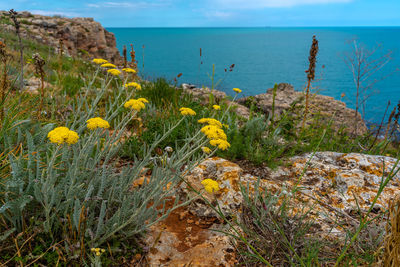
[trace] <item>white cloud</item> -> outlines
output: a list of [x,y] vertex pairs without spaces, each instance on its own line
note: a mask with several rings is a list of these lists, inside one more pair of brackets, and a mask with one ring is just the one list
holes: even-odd
[[79,17],[80,15],[79,13],[71,12],[56,11],[48,10],[29,10],[32,14],[36,14],[46,16],[53,16],[55,15],[67,17]]
[[352,0],[216,0],[217,3],[227,8],[239,8],[243,9],[250,8],[265,8],[269,7],[274,8],[290,7],[304,5],[326,4],[331,3],[346,3],[354,1]]
[[139,9],[163,6],[167,5],[167,3],[162,1],[158,2],[148,2],[144,1],[136,2],[120,2],[114,1],[116,2],[110,1],[106,1],[108,2],[101,2],[94,4],[87,4],[87,7],[96,8],[126,8]]
[[208,11],[204,12],[204,14],[207,18],[214,19],[227,19],[233,16],[234,14],[230,12],[218,11],[213,11],[209,12]]

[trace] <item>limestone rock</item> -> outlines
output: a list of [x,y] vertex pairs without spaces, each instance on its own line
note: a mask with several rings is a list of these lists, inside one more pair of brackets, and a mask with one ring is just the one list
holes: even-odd
[[181,207],[171,212],[167,219],[152,226],[145,238],[146,245],[149,249],[147,257],[149,266],[233,266],[236,261],[235,249],[232,245],[229,237],[211,230],[212,229],[219,229],[223,230],[223,225],[218,224],[216,220],[205,220],[190,214],[186,208]]
[[[310,114],[318,114],[318,113],[324,117],[327,122],[330,119],[334,113],[333,123],[334,129],[338,129],[343,125],[347,126],[347,131],[351,133],[354,131],[354,125],[357,125],[357,134],[363,134],[367,132],[367,128],[364,121],[361,118],[360,114],[355,115],[355,110],[346,107],[346,104],[331,97],[317,94],[312,94],[310,98]],[[284,111],[288,110],[295,101],[301,101],[304,96],[303,92],[295,91],[292,85],[285,83],[280,83],[277,88],[275,100],[275,116],[280,116]],[[245,105],[249,105],[249,102],[253,102],[257,108],[268,114],[272,113],[273,95],[273,88],[269,88],[266,93],[244,98],[238,99],[238,103]]]
[[[60,40],[63,40],[63,50],[67,55],[76,56],[87,56],[91,58],[98,57],[106,59],[118,64],[122,59],[116,45],[116,40],[114,34],[109,32],[101,26],[102,25],[91,18],[77,18],[53,17],[38,15],[34,15],[25,11],[17,13],[21,24],[21,34],[26,38],[30,38],[53,47],[59,52]],[[0,25],[0,30],[15,31],[13,26],[4,23]],[[9,18],[7,12],[0,12],[0,17],[5,19]]]
[[[217,202],[223,213],[227,216],[238,215],[243,198],[241,191],[241,185],[245,187],[250,186],[250,190],[254,190],[254,185],[257,181],[257,178],[248,174],[244,174],[242,169],[236,164],[221,158],[215,157],[207,159],[195,168],[186,177],[187,182],[190,183],[193,188],[201,192],[204,197],[216,208],[217,206]],[[219,215],[201,198],[197,197],[197,199],[190,204],[189,210],[193,213],[200,217],[219,217]],[[204,190],[201,182],[207,178],[215,180],[219,183],[220,190],[214,194],[209,193]],[[198,196],[185,184],[183,182],[181,186],[185,194],[188,194],[190,198]]]

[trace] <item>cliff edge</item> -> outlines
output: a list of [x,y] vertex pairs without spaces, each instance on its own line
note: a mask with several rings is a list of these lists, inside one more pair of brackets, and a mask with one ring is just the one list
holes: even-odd
[[[100,23],[91,18],[68,18],[56,16],[45,16],[32,14],[29,12],[18,12],[17,18],[21,25],[21,33],[23,37],[32,39],[55,48],[58,52],[62,45],[63,52],[71,56],[77,56],[100,57],[115,62],[121,61],[121,56],[116,46],[116,39],[113,33],[108,32]],[[6,31],[15,32],[15,28],[7,11],[0,11],[0,31]]]

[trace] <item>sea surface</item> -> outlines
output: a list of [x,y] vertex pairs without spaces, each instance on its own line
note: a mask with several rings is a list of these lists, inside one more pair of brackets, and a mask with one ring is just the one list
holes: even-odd
[[[232,88],[237,87],[243,90],[242,97],[263,93],[277,83],[290,83],[299,91],[303,90],[306,83],[306,75],[305,71],[308,67],[308,57],[313,35],[319,40],[319,51],[317,59],[316,80],[313,84],[314,91],[340,99],[343,92],[345,96],[342,100],[351,108],[355,108],[355,87],[352,72],[344,60],[346,53],[351,55],[355,43],[371,51],[376,50],[375,54],[369,58],[373,61],[391,50],[393,58],[365,82],[377,81],[366,104],[365,120],[374,123],[380,123],[389,100],[391,103],[390,110],[400,101],[400,72],[394,72],[400,65],[400,27],[329,27],[307,28],[284,28],[266,27],[264,28],[106,28],[115,34],[118,48],[122,53],[123,45],[128,46],[128,57],[131,43],[134,47],[139,69],[142,76],[147,79],[165,77],[171,81],[180,73],[182,74],[177,83],[191,83],[200,86],[211,86],[212,67],[215,65],[214,83],[219,82],[216,89],[224,91],[233,96]],[[231,64],[235,64],[232,72],[228,71]]]

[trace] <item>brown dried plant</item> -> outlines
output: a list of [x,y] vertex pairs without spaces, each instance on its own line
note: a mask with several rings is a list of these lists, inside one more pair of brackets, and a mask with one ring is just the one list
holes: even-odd
[[386,228],[386,235],[384,240],[384,244],[383,267],[395,267],[400,266],[400,195],[398,195],[393,199],[391,201],[389,207],[389,217]]
[[22,40],[20,34],[20,23],[17,19],[17,17],[18,13],[13,9],[12,9],[8,11],[13,22],[15,27],[15,31],[19,41],[20,55],[20,75],[19,79],[20,83],[20,91],[22,91],[24,86],[24,69],[23,46]]
[[123,51],[124,65],[123,63],[124,68],[127,68],[127,49],[125,44],[123,47]]
[[33,58],[35,67],[35,73],[38,77],[39,76],[41,84],[40,85],[40,104],[38,112],[38,117],[40,120],[41,113],[43,109],[44,95],[44,79],[45,73],[43,68],[45,64],[45,60],[37,53],[35,53],[32,58]]
[[304,115],[302,123],[302,129],[304,128],[305,122],[309,109],[309,99],[311,82],[315,79],[315,72],[317,57],[318,51],[319,49],[318,44],[318,40],[317,40],[315,35],[314,34],[312,44],[310,49],[309,62],[309,67],[307,71],[306,69],[307,76],[307,80],[308,80],[306,89],[305,108]]
[[137,67],[137,63],[136,58],[135,51],[133,47],[133,44],[130,44],[131,48],[130,54],[131,58],[131,68],[135,69],[136,71]]
[[0,91],[0,120],[2,120],[4,115],[4,111],[3,108],[5,100],[6,92],[9,86],[7,72],[7,64],[10,57],[6,49],[6,44],[0,41],[0,60],[3,66],[1,78]]

